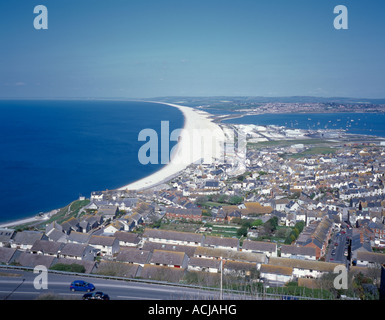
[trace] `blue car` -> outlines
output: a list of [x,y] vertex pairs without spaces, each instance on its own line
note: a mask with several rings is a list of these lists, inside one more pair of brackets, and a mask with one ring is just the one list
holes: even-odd
[[70,288],[71,291],[85,291],[90,292],[95,290],[95,286],[93,284],[80,280],[76,280],[71,283]]

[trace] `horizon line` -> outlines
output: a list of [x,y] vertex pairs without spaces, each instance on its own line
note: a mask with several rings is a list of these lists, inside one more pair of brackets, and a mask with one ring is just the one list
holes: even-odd
[[68,100],[132,100],[145,100],[154,99],[177,98],[188,98],[192,99],[197,98],[258,98],[271,99],[294,98],[303,98],[326,99],[338,99],[371,100],[385,100],[385,96],[382,98],[358,97],[340,96],[323,96],[301,95],[280,95],[274,96],[252,95],[196,95],[174,95],[164,95],[166,96],[148,97],[108,97],[0,97],[0,101],[3,100]]

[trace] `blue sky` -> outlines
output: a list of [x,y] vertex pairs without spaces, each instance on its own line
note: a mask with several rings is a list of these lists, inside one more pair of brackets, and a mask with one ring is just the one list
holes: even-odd
[[[74,1],[14,0],[0,2],[1,21],[0,36],[0,97],[42,97],[46,98],[105,97],[148,98],[162,96],[232,96],[236,95],[265,96],[290,96],[299,95],[333,97],[385,98],[385,2],[381,0],[219,0],[113,0],[109,1],[91,0]],[[346,5],[349,11],[349,30],[337,30],[333,28],[334,6]],[[40,4],[48,6],[48,30],[35,30],[33,8]]]

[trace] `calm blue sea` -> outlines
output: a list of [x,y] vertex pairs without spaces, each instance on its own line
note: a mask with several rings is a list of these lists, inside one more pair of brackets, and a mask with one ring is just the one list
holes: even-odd
[[381,113],[324,113],[320,114],[268,114],[247,116],[240,118],[225,120],[224,123],[242,124],[271,125],[284,126],[289,128],[308,129],[345,129],[348,133],[378,136],[381,137],[385,137],[385,114]]
[[[142,178],[160,169],[163,165],[141,165],[138,160],[138,149],[146,143],[138,140],[138,134],[143,129],[150,128],[156,130],[160,138],[161,121],[170,121],[170,131],[183,127],[184,119],[183,114],[176,108],[165,105],[143,102],[101,101],[0,101],[0,222],[6,222],[32,216],[40,212],[44,212],[64,206],[83,195],[89,198],[91,191],[117,188]],[[175,143],[170,143],[170,150]]]

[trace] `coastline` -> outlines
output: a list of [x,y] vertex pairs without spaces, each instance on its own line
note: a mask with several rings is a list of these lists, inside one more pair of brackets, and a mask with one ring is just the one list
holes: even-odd
[[210,118],[212,115],[204,111],[197,110],[190,107],[167,103],[152,101],[147,102],[162,104],[178,108],[184,114],[184,126],[179,137],[179,141],[169,163],[159,170],[151,175],[119,188],[118,190],[140,191],[154,187],[168,181],[177,175],[191,164],[199,162],[211,162],[222,158],[225,139],[224,133],[220,127]]
[[[205,111],[185,106],[163,102],[151,101],[144,101],[171,106],[177,108],[183,113],[184,119],[184,123],[179,142],[174,148],[171,161],[159,170],[148,176],[116,189],[118,190],[141,191],[155,187],[167,182],[178,175],[191,164],[201,162],[202,157],[204,159],[214,161],[223,159],[223,150],[225,139],[224,132],[218,123],[223,120]],[[37,215],[27,218],[0,223],[0,228],[12,227],[30,223],[40,223],[49,218],[50,212]],[[203,148],[198,142],[210,140],[210,136],[215,137],[215,141],[213,141],[209,144],[205,144]],[[384,138],[376,136],[366,136],[358,133],[357,137],[376,138],[383,140]],[[199,135],[193,137],[189,134],[193,131]],[[237,117],[241,118],[250,114],[245,114]]]
[[10,227],[19,226],[25,224],[33,223],[34,222],[39,223],[49,219],[50,217],[59,211],[59,209],[55,209],[45,213],[43,213],[40,215],[36,215],[32,217],[28,218],[23,218],[18,220],[1,223],[0,224],[0,228],[6,228]]
[[[177,144],[171,158],[170,162],[156,172],[148,176],[117,189],[118,190],[128,190],[139,191],[160,185],[168,181],[177,175],[192,163],[199,161],[203,158],[211,160],[223,157],[224,134],[221,128],[210,118],[212,115],[204,111],[197,110],[190,107],[154,101],[146,101],[149,102],[172,106],[177,108],[183,113],[184,119],[184,125],[180,135],[180,140]],[[32,217],[28,217],[2,223],[0,221],[0,228],[7,228],[37,222],[41,222],[47,219],[58,210],[53,210],[46,213],[38,214]],[[201,149],[196,142],[199,140],[207,139],[207,133],[216,139],[211,145],[205,144]],[[198,133],[198,136],[191,137],[190,132]]]

